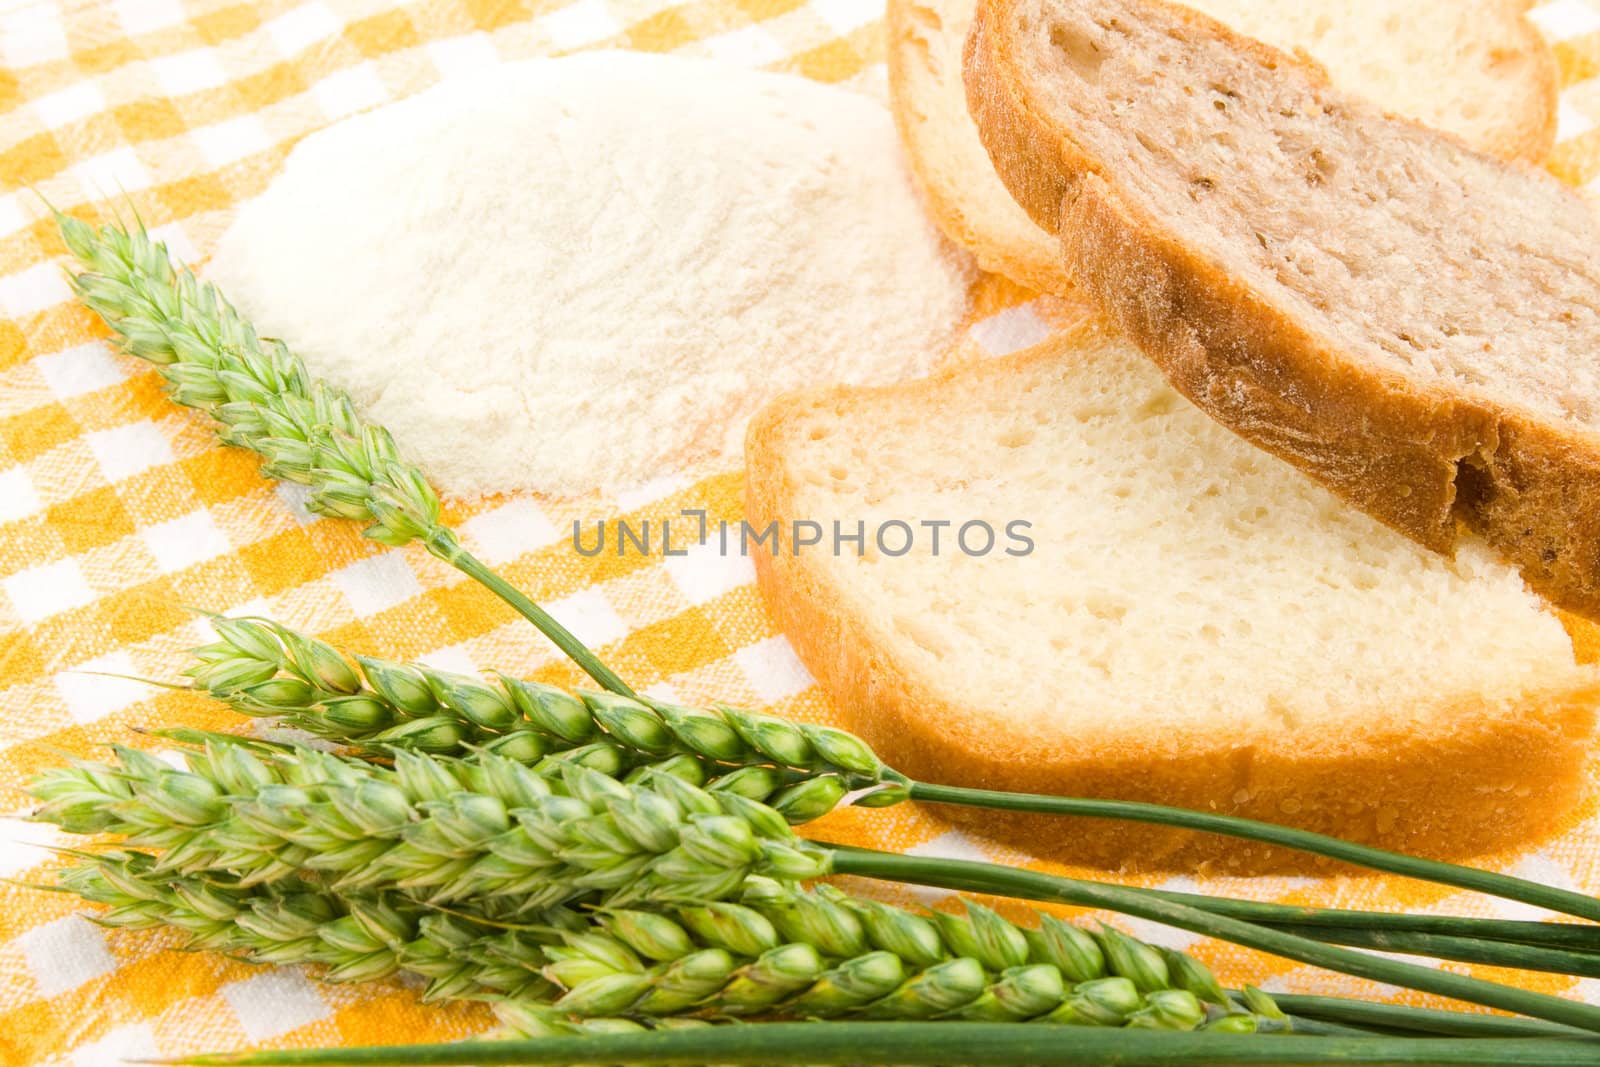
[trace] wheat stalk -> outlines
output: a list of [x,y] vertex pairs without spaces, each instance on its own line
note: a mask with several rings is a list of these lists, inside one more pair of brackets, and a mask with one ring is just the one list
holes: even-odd
[[429,909],[398,893],[334,894],[308,882],[251,888],[209,877],[175,876],[157,869],[154,858],[141,853],[117,850],[81,857],[57,873],[58,887],[107,909],[89,916],[104,926],[131,929],[175,928],[186,935],[185,949],[220,951],[259,964],[321,964],[328,982],[376,981],[402,971],[427,977],[424,1001],[478,997],[538,998],[554,991],[540,971],[549,963],[541,943],[559,941],[558,929],[583,929],[588,922],[575,912],[558,908],[541,913],[542,937],[527,933],[528,917],[515,929]]
[[221,441],[260,454],[265,476],[306,486],[310,491],[307,507],[320,514],[366,523],[365,537],[398,547],[415,541],[503,598],[606,689],[628,694],[632,691],[568,630],[464,549],[456,535],[442,521],[439,499],[419,469],[401,456],[389,431],[360,417],[345,393],[315,378],[282,340],[262,338],[216,288],[173,262],[164,244],[152,239],[141,224],[94,226],[58,212],[53,215],[66,246],[86,269],[69,280],[78,298],[113,330],[125,352],[155,365],[175,402],[211,414]]
[[1032,931],[1019,928],[989,909],[969,903],[964,917],[935,911],[925,916],[824,888],[809,892],[763,878],[751,878],[740,901],[680,909],[668,914],[627,909],[606,911],[598,920],[607,936],[566,934],[544,975],[566,990],[553,1009],[579,1015],[664,1015],[690,1011],[706,1017],[925,1019],[1041,1022],[1179,1029],[1207,1026],[1238,1031],[1284,1028],[1285,1018],[1262,993],[1251,992],[1254,1007],[1242,1007],[1226,994],[1206,967],[1183,953],[1169,953],[1104,926],[1093,934],[1046,915]]
[[[1085,930],[1046,915],[1035,928],[1020,929],[989,909],[969,903],[966,915],[918,914],[823,887],[810,892],[759,878],[749,880],[739,901],[647,911],[620,908],[588,913],[558,907],[530,917],[511,910],[483,915],[427,909],[400,894],[341,895],[293,882],[251,889],[209,878],[176,877],[160,872],[148,855],[117,850],[77,855],[77,862],[58,871],[55,887],[107,908],[89,917],[110,928],[171,928],[184,932],[188,949],[221,951],[258,964],[320,964],[328,982],[372,981],[403,971],[427,978],[422,1000],[491,999],[512,1038],[704,1025],[707,1018],[797,1017],[1030,1021],[1085,1026],[1251,1032],[1291,1028],[1270,997],[1252,989],[1235,998],[1221,989],[1211,971],[1188,954],[1155,947],[1108,928]],[[1289,999],[1324,1017],[1405,1030],[1457,1032],[1500,1038],[1574,1032],[1526,1021],[1319,997]],[[1325,1033],[1329,1024],[1296,1018],[1291,1027]],[[594,1014],[627,1010],[628,1019]]]
[[88,855],[57,873],[59,887],[108,909],[92,917],[105,926],[134,929],[173,927],[186,933],[186,948],[221,951],[258,963],[322,965],[330,982],[371,981],[404,971],[429,978],[423,999],[491,998],[525,1036],[531,1019],[670,1016],[985,1020],[1172,1029],[1214,1028],[1242,1032],[1285,1028],[1285,1019],[1265,995],[1252,991],[1246,1007],[1229,998],[1205,966],[1186,954],[1156,948],[1105,926],[1090,933],[1048,915],[1026,931],[986,908],[969,904],[965,917],[936,912],[924,916],[829,889],[808,891],[762,878],[750,878],[739,901],[671,908],[664,912],[614,908],[589,914],[558,907],[530,916],[435,912],[398,893],[339,895],[305,882],[256,887],[163,873],[148,854],[118,850]]
[[77,833],[122,833],[130,846],[164,851],[157,867],[180,874],[221,869],[252,885],[314,871],[329,877],[334,890],[400,889],[433,903],[512,896],[531,908],[546,908],[600,891],[611,906],[647,901],[724,901],[754,873],[795,881],[838,873],[1104,908],[1335,970],[1600,1032],[1600,1009],[1531,991],[1367,954],[1166,900],[1140,890],[982,863],[904,856],[867,850],[830,850],[800,839],[777,811],[737,794],[700,789],[669,774],[653,773],[646,784],[631,786],[569,761],[546,761],[533,768],[487,752],[465,761],[400,752],[392,769],[316,751],[291,748],[259,755],[238,744],[211,744],[191,754],[185,771],[140,753],[119,749],[120,766],[82,762],[44,774],[32,784],[42,818]]
[[[704,759],[716,784],[766,802],[797,824],[818,818],[837,806],[849,789],[879,786],[853,802],[861,806],[886,806],[912,798],[1037,810],[1044,804],[1072,814],[1120,815],[1221,831],[1247,820],[1128,802],[986,793],[911,781],[885,765],[863,740],[846,732],[728,707],[692,708],[607,693],[571,692],[503,675],[484,681],[426,667],[351,654],[269,620],[213,618],[220,640],[195,650],[191,679],[244,715],[273,715],[318,736],[377,751],[398,747],[454,755],[481,748],[528,762],[602,737],[624,760],[645,761],[672,753]],[[1256,922],[1295,926],[1322,940],[1477,962],[1567,973],[1594,974],[1598,962],[1587,955],[1600,947],[1594,928],[1287,907],[1258,902],[1168,894],[1185,903]],[[1519,899],[1539,899],[1577,911],[1567,897],[1587,898],[1506,876],[1404,857],[1337,841],[1347,860],[1380,857],[1375,867],[1426,877],[1457,884]],[[1241,837],[1299,838],[1304,832],[1250,823]],[[1504,944],[1524,946],[1508,959]]]
[[[715,788],[731,789],[775,808],[796,825],[820,817],[837,806],[849,788],[880,784],[856,804],[887,805],[920,793],[917,782],[908,790],[860,739],[841,731],[731,708],[695,709],[604,693],[571,692],[502,675],[489,682],[415,665],[353,655],[267,619],[214,619],[220,641],[194,650],[197,663],[188,673],[200,685],[245,715],[274,715],[319,736],[380,753],[394,747],[459,754],[480,748],[529,763],[554,752],[577,758],[571,746],[604,743],[608,756],[584,755],[585,764],[615,775],[641,761],[667,758],[700,759]],[[1277,926],[1333,943],[1388,949],[1465,961],[1574,974],[1600,974],[1596,928],[1302,908],[1225,898],[1178,895],[1176,899],[1222,914]]]
[[29,788],[41,805],[33,816],[73,832],[122,834],[128,847],[161,851],[158,870],[182,874],[225,870],[248,886],[316,872],[337,891],[401,889],[436,903],[516,896],[526,908],[546,908],[602,890],[617,904],[635,900],[720,899],[754,872],[803,879],[826,873],[827,852],[794,837],[781,814],[734,792],[704,790],[669,773],[650,772],[648,788],[622,782],[569,760],[546,760],[534,768],[487,752],[463,761],[399,752],[393,769],[305,748],[259,749],[240,744],[210,743],[187,754],[187,767],[180,770],[142,752],[118,747],[116,764],[82,761],[41,774]]
[[1057,1029],[1026,1023],[971,1023],[956,1027],[926,1022],[777,1023],[730,1026],[640,1026],[625,1020],[586,1023],[532,1038],[404,1046],[273,1050],[189,1056],[157,1062],[208,1067],[441,1067],[464,1064],[502,1067],[585,1063],[685,1065],[707,1063],[761,1067],[812,1067],[824,1063],[861,1067],[937,1067],[956,1063],[976,1067],[1105,1067],[1109,1064],[1151,1067],[1287,1067],[1318,1064],[1375,1067],[1468,1067],[1592,1067],[1596,1060],[1593,1042],[1545,1037],[1495,1040],[1374,1036],[1370,1034],[1308,1038],[1304,1036],[1079,1029],[1067,1036]]
[[[196,663],[186,672],[195,684],[246,716],[273,716],[318,736],[380,751],[394,748],[456,754],[479,748],[530,764],[550,753],[603,741],[637,763],[684,755],[705,761],[716,775],[741,774],[741,792],[767,801],[794,821],[808,821],[833,809],[849,789],[884,783],[890,774],[864,741],[844,731],[731,707],[693,708],[606,692],[572,691],[500,674],[490,682],[419,665],[345,653],[329,644],[266,619],[212,617],[219,641],[193,650]],[[871,803],[900,799],[873,795]]]
[[[320,736],[377,752],[396,747],[458,754],[481,748],[527,762],[602,738],[614,756],[615,767],[591,754],[584,762],[613,775],[639,761],[669,757],[702,759],[713,784],[765,802],[797,824],[821,817],[840,803],[848,788],[880,784],[856,804],[893,804],[914,793],[860,739],[844,732],[731,708],[695,709],[604,693],[574,693],[501,675],[493,683],[409,664],[352,655],[268,620],[215,618],[219,642],[196,649],[191,678],[244,715],[275,715]],[[1490,964],[1584,975],[1600,973],[1595,927],[1301,908],[1225,898],[1176,895],[1185,903],[1337,943]]]

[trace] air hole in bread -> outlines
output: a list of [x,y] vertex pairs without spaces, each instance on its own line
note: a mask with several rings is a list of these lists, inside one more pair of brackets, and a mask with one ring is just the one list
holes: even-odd
[[1035,434],[1030,429],[1014,428],[999,435],[997,441],[1002,447],[1011,448],[1017,448],[1025,446],[1034,440]]
[[1454,490],[1455,494],[1452,509],[1456,515],[1464,518],[1482,510],[1495,496],[1494,479],[1488,468],[1488,462],[1480,455],[1475,453],[1461,458],[1455,462]]
[[1156,394],[1142,404],[1135,413],[1135,418],[1144,419],[1169,415],[1179,410],[1183,404],[1179,396],[1174,392],[1163,391]]
[[1100,68],[1105,59],[1105,55],[1096,44],[1084,33],[1064,23],[1056,23],[1051,26],[1050,37],[1051,44],[1057,49],[1074,74],[1084,81],[1093,84],[1098,81]]
[[1314,148],[1307,158],[1307,166],[1305,174],[1307,183],[1314,186],[1321,185],[1333,177],[1337,170],[1337,163],[1320,148]]
[[1084,601],[1084,606],[1092,617],[1107,621],[1120,621],[1127,615],[1129,608],[1127,604],[1115,598],[1101,594],[1092,594]]

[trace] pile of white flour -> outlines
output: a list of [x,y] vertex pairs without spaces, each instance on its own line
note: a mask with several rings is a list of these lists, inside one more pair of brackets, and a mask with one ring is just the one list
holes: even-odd
[[781,391],[816,383],[885,381],[924,373],[953,339],[966,308],[969,267],[925,218],[885,108],[868,98],[803,79],[688,59],[612,52],[512,64],[444,85],[307,137],[289,156],[282,175],[240,214],[221,242],[207,273],[264,334],[283,337],[317,373],[349,391],[363,413],[386,426],[441,490],[455,496],[526,489],[564,495],[629,488],[662,474],[736,464],[748,415]]

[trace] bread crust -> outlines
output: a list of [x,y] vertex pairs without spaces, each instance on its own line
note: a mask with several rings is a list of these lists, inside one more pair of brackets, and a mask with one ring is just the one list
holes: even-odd
[[[915,13],[923,6],[916,0],[890,0],[886,13],[888,40],[887,56],[891,109],[902,142],[906,147],[913,175],[929,212],[945,235],[970,251],[981,269],[999,274],[1035,291],[1067,295],[1073,291],[1056,253],[1054,241],[1041,231],[1011,238],[997,231],[998,223],[990,225],[969,216],[975,208],[962,194],[960,178],[947,171],[957,161],[944,159],[924,120],[929,102],[918,91],[919,44]],[[932,70],[923,70],[922,78],[933,78]]]
[[[1111,731],[1089,736],[1033,732],[999,708],[975,707],[944,694],[897,657],[895,636],[852,605],[846,573],[816,553],[755,553],[758,582],[771,614],[829,697],[844,727],[862,735],[892,766],[920,780],[982,788],[1140,800],[1263,819],[1424,855],[1455,858],[1497,850],[1558,832],[1585,794],[1586,751],[1600,690],[1594,674],[1577,670],[1546,688],[1503,699],[1443,699],[1436,706],[1399,709],[1377,727],[1343,735],[1292,732],[1278,739],[1243,743],[1203,731]],[[940,806],[940,815],[1042,857],[1112,869],[1185,870],[1208,866],[1236,873],[1315,869],[1326,865],[1301,854],[1204,834],[1115,821],[1018,814]],[[751,423],[747,438],[746,515],[757,527],[794,520],[803,482],[789,438],[808,412],[833,409],[859,391],[845,387],[791,395],[768,406]],[[1056,358],[1092,324],[1064,332],[1020,359]],[[937,385],[937,379],[874,390],[908,398]],[[993,365],[951,373],[1007,373],[1006,365]]]
[[1493,146],[1490,151],[1509,160],[1514,159],[1538,164],[1544,162],[1555,145],[1559,119],[1560,69],[1554,52],[1528,14],[1535,0],[1507,0],[1516,41],[1509,46],[1508,51],[1528,56],[1536,62],[1533,74],[1539,107],[1536,112],[1537,120],[1519,127],[1519,135],[1502,146]]
[[[887,11],[889,85],[892,110],[916,180],[931,215],[946,235],[972,252],[982,269],[1003,275],[1034,290],[1065,295],[1073,291],[1055,242],[1045,232],[1020,230],[1015,221],[982,202],[1000,194],[986,174],[976,185],[961,146],[966,129],[951,129],[941,110],[942,66],[930,54],[929,38],[952,33],[949,3],[936,0],[889,0]],[[1508,35],[1494,47],[1526,66],[1528,81],[1525,112],[1507,135],[1481,146],[1502,158],[1542,162],[1555,142],[1558,99],[1558,71],[1554,55],[1526,14],[1526,0],[1498,0],[1504,14],[1495,21]],[[965,9],[970,13],[977,0],[966,0]]]
[[[1543,420],[1486,398],[1420,387],[1398,375],[1361,365],[1303,328],[1271,300],[1213,266],[1145,216],[1030,100],[1008,44],[1004,0],[981,0],[963,64],[970,107],[1001,179],[1037,223],[1060,238],[1064,266],[1076,285],[1152,359],[1181,393],[1243,438],[1303,470],[1368,514],[1432,549],[1449,554],[1462,521],[1510,558],[1533,587],[1567,610],[1600,618],[1600,508],[1600,435]],[[1328,87],[1319,70],[1194,12],[1172,7],[1174,17],[1267,65],[1297,68],[1313,85]]]

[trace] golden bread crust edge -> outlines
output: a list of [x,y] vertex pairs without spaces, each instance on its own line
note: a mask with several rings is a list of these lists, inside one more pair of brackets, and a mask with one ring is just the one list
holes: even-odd
[[[1064,263],[1075,284],[1152,359],[1180,392],[1240,436],[1303,470],[1365,512],[1435,551],[1451,552],[1460,518],[1509,558],[1534,588],[1565,609],[1600,618],[1600,511],[1588,503],[1600,497],[1600,437],[1556,426],[1509,406],[1414,385],[1399,376],[1356,366],[1262,297],[1216,268],[1140,214],[1026,97],[1026,87],[1007,55],[1001,0],[981,0],[964,64],[970,106],[1001,179],[1036,222],[1061,238]],[[1328,88],[1319,70],[1188,10],[1174,9],[1177,17],[1267,64],[1299,67],[1318,88]]]
[[[996,273],[1035,291],[1069,295],[1074,291],[1049,240],[1050,252],[1024,243],[994,238],[969,219],[967,207],[955,181],[945,175],[938,151],[925,130],[912,68],[918,62],[916,34],[912,24],[917,0],[890,0],[886,14],[888,39],[887,56],[891,110],[917,186],[926,207],[940,229],[953,241],[970,251],[981,270]],[[932,78],[932,71],[924,71],[922,76]]]
[[1555,144],[1558,124],[1560,85],[1560,69],[1555,53],[1528,14],[1534,5],[1534,0],[1507,0],[1509,20],[1521,42],[1512,49],[1528,55],[1535,68],[1537,110],[1524,118],[1530,120],[1518,125],[1519,135],[1494,148],[1494,154],[1535,164],[1541,164],[1547,159]]
[[[1477,855],[1543,838],[1561,829],[1585,795],[1587,756],[1600,689],[1592,674],[1578,674],[1550,688],[1491,703],[1458,698],[1352,737],[1311,737],[1276,746],[1193,748],[1192,737],[1133,733],[1116,744],[1085,745],[1034,736],[1002,713],[959,704],[896,663],[892,642],[853,610],[838,577],[814,555],[754,554],[758,584],[770,612],[841,717],[841,725],[863,736],[892,766],[921,780],[981,788],[1143,800],[1284,823],[1385,847],[1438,857]],[[940,807],[941,816],[1042,857],[1105,868],[1179,870],[1208,865],[1236,873],[1314,869],[1321,864],[1302,855],[1204,834],[1129,823]],[[746,515],[757,527],[794,518],[800,480],[790,464],[789,429],[798,415],[870,392],[914,398],[951,374],[1005,373],[999,363],[955,369],[940,378],[868,390],[842,387],[790,395],[769,405],[752,421],[747,439]],[[1085,324],[1012,359],[1050,358],[1096,326]],[[1398,724],[1407,719],[1449,724],[1449,731],[1431,732]]]

